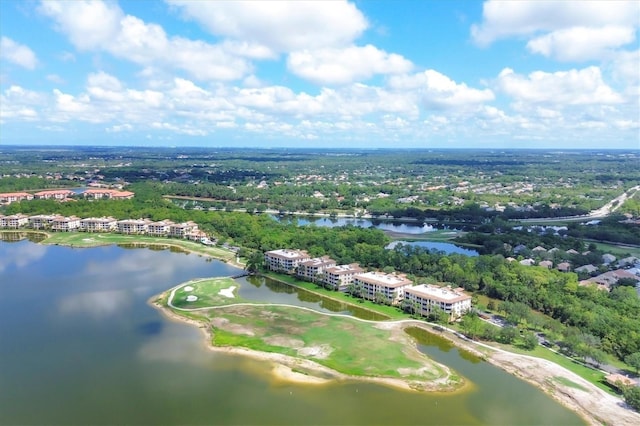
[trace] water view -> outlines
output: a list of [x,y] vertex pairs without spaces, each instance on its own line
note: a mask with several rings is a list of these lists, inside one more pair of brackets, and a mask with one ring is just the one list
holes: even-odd
[[[580,418],[532,386],[492,366],[461,353],[439,340],[423,339],[419,349],[450,366],[473,383],[463,392],[452,394],[419,394],[356,381],[319,386],[285,383],[273,378],[269,363],[207,350],[201,332],[194,326],[172,321],[147,303],[149,298],[182,282],[199,277],[231,275],[239,271],[223,263],[167,250],[133,249],[112,246],[88,249],[76,249],[22,242],[0,242],[0,378],[0,424],[8,424],[354,424],[420,425],[429,424],[583,424]],[[322,310],[352,312],[347,309],[263,279],[240,280],[242,298],[309,306]]]

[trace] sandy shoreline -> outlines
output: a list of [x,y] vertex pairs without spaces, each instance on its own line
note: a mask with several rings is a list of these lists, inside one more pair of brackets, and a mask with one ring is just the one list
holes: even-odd
[[[552,362],[542,359],[493,349],[488,356],[486,349],[481,350],[472,342],[463,341],[445,333],[439,333],[457,346],[481,357],[496,366],[534,385],[549,395],[564,406],[578,414],[590,425],[632,426],[640,424],[640,414],[625,407],[622,400],[605,392],[579,376]],[[174,321],[185,322],[198,327],[203,333],[203,343],[208,350],[251,357],[255,359],[273,363],[272,374],[276,380],[296,383],[321,385],[341,381],[361,381],[375,383],[405,391],[442,391],[437,381],[417,389],[407,381],[401,379],[368,377],[356,377],[343,374],[309,360],[292,357],[282,354],[261,352],[242,348],[226,347],[222,348],[211,346],[212,336],[207,325],[200,321],[177,314],[157,301],[159,297],[155,297],[149,302],[168,318]],[[557,378],[563,378],[578,385],[581,389],[561,383]],[[392,327],[403,328],[402,324],[388,324]]]

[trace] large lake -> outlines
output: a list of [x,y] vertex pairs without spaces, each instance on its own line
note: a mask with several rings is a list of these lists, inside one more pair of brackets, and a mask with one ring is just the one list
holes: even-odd
[[[116,246],[84,249],[39,245],[28,241],[0,242],[0,423],[4,425],[49,424],[232,424],[290,425],[345,424],[353,425],[504,424],[514,425],[583,424],[580,418],[532,386],[437,341],[423,343],[419,349],[450,366],[473,383],[466,391],[453,394],[425,394],[406,392],[362,382],[340,383],[320,386],[283,383],[272,377],[270,363],[209,351],[203,343],[203,334],[193,326],[169,320],[146,302],[150,297],[191,278],[230,275],[238,270],[216,261],[209,261],[196,255],[146,249],[127,249]],[[259,279],[240,282],[241,296],[334,310],[344,309]]]

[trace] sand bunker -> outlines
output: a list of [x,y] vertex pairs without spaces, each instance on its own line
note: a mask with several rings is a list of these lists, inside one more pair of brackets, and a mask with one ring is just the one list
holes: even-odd
[[233,293],[236,287],[234,286],[232,286],[226,289],[221,289],[218,294],[228,298],[235,298],[234,293]]
[[182,289],[186,292],[190,292],[194,290],[195,289],[191,286],[186,286]]
[[187,295],[186,301],[189,302],[194,302],[198,300],[198,297],[194,295],[189,295],[188,297]]

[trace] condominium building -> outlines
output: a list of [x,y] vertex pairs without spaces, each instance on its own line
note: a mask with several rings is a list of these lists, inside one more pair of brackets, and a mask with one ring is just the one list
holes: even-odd
[[86,198],[99,199],[107,198],[108,199],[129,199],[136,195],[132,192],[126,191],[122,191],[110,189],[88,189],[83,192],[83,194]]
[[404,298],[404,289],[414,284],[402,274],[389,274],[377,271],[373,272],[362,273],[354,276],[354,285],[360,292],[361,297],[370,300],[375,300],[383,302],[387,304],[394,305],[400,302]]
[[451,320],[458,318],[471,308],[471,303],[472,297],[466,294],[460,289],[452,289],[449,287],[443,287],[422,284],[415,286],[406,288],[404,292],[405,296],[404,302],[406,306],[422,315],[427,315],[434,309],[440,309],[447,313]]
[[13,193],[0,193],[0,204],[10,204],[13,202],[17,202],[25,200],[33,200],[34,196],[32,194],[24,192],[15,192]]
[[26,225],[28,222],[28,216],[23,214],[17,214],[13,215],[5,216],[0,217],[0,228],[5,228],[16,229]]
[[75,193],[69,190],[52,190],[48,191],[43,191],[35,193],[34,196],[37,199],[49,199],[64,200],[74,195]]
[[174,225],[174,222],[167,220],[149,223],[147,230],[147,235],[160,236],[167,236],[169,233],[171,225]]
[[80,220],[80,229],[87,232],[109,232],[115,230],[117,227],[117,222],[115,218],[109,217],[102,217],[100,218],[86,218]]
[[324,272],[324,282],[331,288],[345,292],[348,290],[349,286],[353,281],[354,275],[363,273],[365,271],[356,263],[346,265],[339,265],[326,268]]
[[144,219],[129,219],[117,221],[117,232],[125,234],[142,234],[146,233],[148,225],[151,221]]
[[28,217],[28,221],[29,227],[36,229],[50,229],[53,221],[60,216],[57,215],[36,215]]
[[73,216],[68,217],[58,217],[53,220],[51,226],[52,230],[65,232],[67,231],[74,230],[80,228],[80,218]]
[[285,249],[278,249],[280,250],[267,251],[265,254],[265,263],[269,270],[291,272],[302,262],[310,259],[310,257],[306,251]]
[[182,223],[174,223],[169,225],[169,231],[168,235],[172,237],[184,238],[193,231],[198,229],[198,225],[195,222],[189,221]]
[[320,278],[323,280],[322,278],[326,269],[327,268],[335,266],[336,262],[328,256],[322,256],[324,257],[314,258],[300,262],[296,271],[298,276],[309,281],[315,282]]

